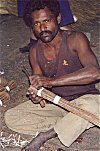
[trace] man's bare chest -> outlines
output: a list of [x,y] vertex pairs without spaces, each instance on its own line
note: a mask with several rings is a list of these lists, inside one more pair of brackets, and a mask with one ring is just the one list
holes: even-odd
[[56,60],[59,52],[59,51],[57,47],[55,48],[50,48],[52,49],[48,48],[44,49],[43,51],[45,59],[49,61]]

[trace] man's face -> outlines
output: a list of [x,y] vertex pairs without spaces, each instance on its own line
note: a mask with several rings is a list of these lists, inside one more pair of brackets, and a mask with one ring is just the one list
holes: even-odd
[[52,41],[55,37],[58,32],[59,27],[57,19],[55,19],[53,15],[52,15],[50,10],[46,7],[43,9],[34,11],[32,14],[33,30],[34,34],[35,32],[36,37],[40,39],[42,42],[47,43]]

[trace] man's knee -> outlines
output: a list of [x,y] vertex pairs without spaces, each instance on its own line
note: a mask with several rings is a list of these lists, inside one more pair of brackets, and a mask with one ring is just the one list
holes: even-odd
[[79,98],[75,101],[75,104],[79,107],[85,110],[89,111],[93,113],[99,114],[100,110],[100,95],[95,95],[87,94],[89,95],[85,95]]

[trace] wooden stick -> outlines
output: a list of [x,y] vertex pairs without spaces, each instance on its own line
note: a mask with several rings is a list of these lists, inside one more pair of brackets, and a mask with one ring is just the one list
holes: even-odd
[[100,117],[92,113],[89,113],[91,112],[85,110],[78,107],[66,100],[58,96],[59,101],[55,100],[57,101],[54,101],[54,97],[55,99],[57,95],[56,95],[50,91],[49,91],[44,88],[43,87],[42,91],[36,89],[37,88],[35,88],[31,86],[30,85],[29,92],[33,92],[38,95],[38,92],[40,91],[41,93],[40,95],[39,93],[39,97],[41,94],[41,98],[42,97],[47,100],[55,104],[56,104],[61,107],[79,116],[92,123],[95,125],[99,126],[100,128]]

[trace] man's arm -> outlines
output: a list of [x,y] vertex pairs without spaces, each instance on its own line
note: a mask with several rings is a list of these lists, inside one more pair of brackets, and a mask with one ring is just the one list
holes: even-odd
[[90,47],[89,42],[85,35],[81,33],[75,33],[77,34],[73,33],[76,35],[71,35],[68,40],[69,44],[69,46],[70,50],[77,54],[79,58],[81,63],[83,66],[83,68],[77,71],[70,74],[68,74],[64,76],[58,77],[60,78],[53,79],[50,81],[50,85],[54,86],[67,85],[79,85],[86,84],[94,82],[92,81],[100,80],[100,68],[96,58]]
[[35,88],[39,88],[43,86],[45,87],[49,87],[50,89],[51,85],[50,87],[49,82],[50,78],[44,77],[42,73],[42,71],[37,61],[36,54],[36,48],[33,46],[30,51],[29,56],[29,60],[31,65],[32,71],[32,76],[30,76],[30,80],[31,86],[32,84]]
[[42,75],[42,72],[39,65],[38,64],[36,57],[36,49],[34,45],[30,50],[29,55],[29,59],[32,70],[32,75],[38,74],[36,75]]
[[[36,55],[36,48],[33,46],[30,50],[29,55],[29,59],[32,70],[32,76],[28,77],[30,78],[30,83],[33,87],[38,88],[37,78],[42,76],[42,72],[37,62]],[[29,98],[30,98],[32,102],[38,104],[36,103],[42,102],[42,105],[40,106],[44,107],[45,106],[42,100],[44,99],[40,97],[33,93],[29,91]]]

